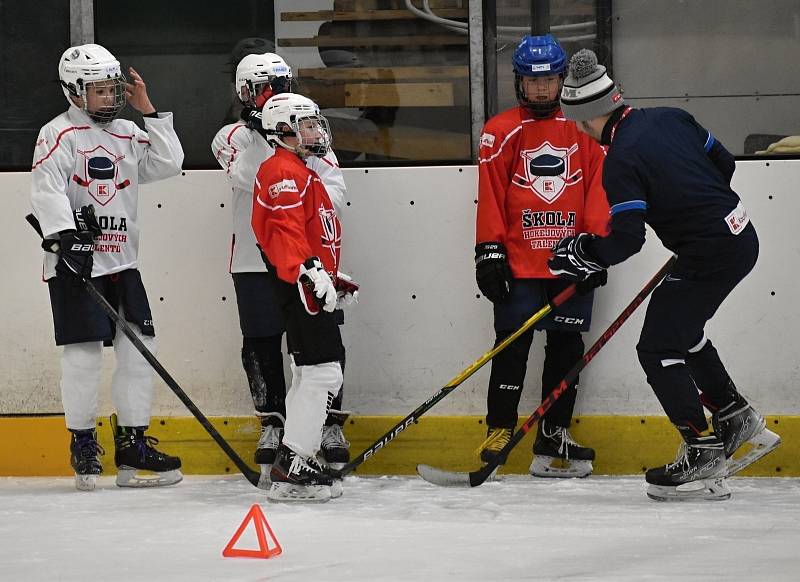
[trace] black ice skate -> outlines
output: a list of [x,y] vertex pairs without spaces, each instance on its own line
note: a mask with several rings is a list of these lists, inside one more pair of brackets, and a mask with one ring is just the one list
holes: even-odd
[[255,452],[254,459],[261,469],[261,476],[259,482],[258,487],[264,489],[269,489],[270,483],[270,471],[276,457],[278,448],[281,442],[283,435],[283,425],[285,421],[284,417],[279,413],[268,413],[261,416],[261,432],[259,441]]
[[332,497],[333,479],[325,473],[323,468],[315,458],[299,455],[285,445],[281,444],[270,474],[272,484],[267,494],[269,500],[275,502],[328,502]]
[[567,428],[550,424],[542,418],[539,423],[536,439],[533,446],[534,459],[529,469],[531,475],[539,477],[573,478],[581,478],[589,476],[592,472],[595,453],[594,449],[579,445],[572,437]]
[[[118,426],[116,413],[110,417],[115,441],[115,461],[118,472],[116,484],[121,487],[148,487],[172,485],[181,481],[183,476],[180,470],[181,462],[179,458],[167,455],[155,449],[154,445],[158,444],[158,439],[144,434],[147,427],[132,427]],[[153,472],[152,476],[138,476],[137,471],[144,471]]]
[[502,449],[509,443],[513,435],[513,430],[509,428],[495,427],[488,426],[487,429],[487,437],[478,448],[476,452],[480,457],[481,461],[487,464],[492,463],[499,465],[504,465],[507,460],[507,455],[501,455]]
[[70,430],[71,436],[70,450],[71,454],[70,462],[75,474],[75,485],[77,490],[84,491],[91,491],[95,489],[97,477],[102,473],[102,466],[98,457],[106,453],[96,440],[96,433],[94,429],[86,430]]
[[726,476],[732,476],[758,460],[776,448],[781,444],[780,436],[766,428],[765,419],[753,409],[742,396],[737,394],[736,400],[725,407],[713,413],[712,418],[712,424],[714,431],[723,440],[725,456],[728,460]]
[[662,467],[650,469],[646,472],[646,481],[649,485],[647,495],[652,499],[660,501],[681,501],[701,499],[706,500],[727,500],[731,494],[725,480],[727,467],[723,442],[716,434],[698,435],[689,427],[677,426],[684,440],[680,447],[675,461]]
[[341,426],[337,424],[323,426],[321,443],[320,456],[323,461],[329,466],[338,470],[345,466],[350,460],[349,448],[350,444],[345,438]]

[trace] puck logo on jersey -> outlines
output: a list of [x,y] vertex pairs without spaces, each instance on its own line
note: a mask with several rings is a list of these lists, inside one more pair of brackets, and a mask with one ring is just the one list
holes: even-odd
[[557,200],[568,186],[579,183],[582,179],[582,168],[571,173],[570,162],[571,157],[578,149],[578,145],[574,144],[568,148],[558,148],[546,141],[540,147],[530,150],[524,150],[520,152],[524,162],[525,176],[515,176],[521,181],[520,185],[529,187],[533,193],[549,204]]
[[119,168],[118,162],[124,159],[125,155],[116,155],[102,146],[98,146],[89,151],[78,150],[78,154],[82,156],[84,160],[83,176],[73,175],[73,182],[86,189],[89,195],[101,206],[105,206],[115,197],[116,193],[130,185],[130,179],[120,179],[118,174]]
[[334,264],[338,264],[338,260],[339,250],[341,246],[341,230],[339,220],[334,209],[326,209],[320,205],[318,212],[322,227],[321,242],[322,247],[329,251]]

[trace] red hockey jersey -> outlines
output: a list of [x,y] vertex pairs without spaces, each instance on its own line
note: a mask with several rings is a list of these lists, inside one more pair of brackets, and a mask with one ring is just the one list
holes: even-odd
[[543,120],[534,118],[521,106],[499,114],[488,121],[481,136],[479,159],[479,190],[476,229],[476,243],[495,241],[503,243],[507,250],[511,269],[515,278],[553,278],[546,265],[553,245],[562,238],[584,232],[606,235],[609,221],[609,207],[602,185],[602,166],[605,154],[602,148],[588,136],[579,131],[574,123],[563,118],[560,111],[553,117]]
[[316,173],[308,168],[298,156],[283,148],[277,148],[274,155],[262,163],[256,175],[253,200],[252,227],[257,241],[281,280],[293,284],[299,278],[299,266],[311,256],[318,256],[335,282],[337,276],[341,243],[341,227],[333,205],[322,181]]

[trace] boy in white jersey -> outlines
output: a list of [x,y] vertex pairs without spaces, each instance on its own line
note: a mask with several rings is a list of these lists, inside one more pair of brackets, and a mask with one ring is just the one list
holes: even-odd
[[[61,389],[67,427],[72,434],[70,450],[78,490],[93,490],[102,466],[98,457],[105,453],[97,442],[95,431],[103,345],[113,345],[117,362],[112,381],[112,399],[117,412],[112,418],[118,486],[167,485],[181,481],[180,459],[163,454],[152,447],[158,441],[144,434],[149,424],[153,392],[153,370],[124,334],[116,332],[112,321],[86,291],[82,281],[87,278],[115,306],[150,350],[155,351],[154,330],[150,308],[138,268],[139,223],[137,214],[138,184],[152,182],[180,174],[184,154],[172,124],[172,113],[158,113],[150,101],[143,78],[131,67],[127,80],[116,58],[102,46],[90,44],[67,48],[59,63],[59,78],[70,108],[43,126],[36,142],[31,175],[31,204],[47,241],[58,240],[59,252],[45,254],[44,276],[49,288],[57,345],[63,346]],[[133,122],[116,118],[127,102],[144,116],[144,131]],[[75,220],[92,204],[97,218],[94,228],[87,229],[84,220]],[[154,471],[156,478],[142,479],[135,476],[138,470]]]
[[[233,229],[229,270],[233,277],[243,341],[242,360],[256,412],[262,423],[261,435],[255,455],[255,462],[261,466],[265,484],[282,437],[286,412],[285,400],[286,391],[281,344],[285,323],[275,295],[274,285],[261,258],[251,226],[251,219],[255,176],[262,162],[274,155],[275,149],[264,139],[261,121],[261,108],[272,95],[293,91],[293,78],[291,69],[280,55],[272,53],[246,55],[237,65],[235,85],[237,95],[242,104],[241,121],[223,126],[217,133],[212,143],[212,151],[230,181],[233,198]],[[349,462],[349,445],[341,431],[346,414],[341,412],[341,389],[333,402],[323,430],[323,443],[321,454],[325,461],[337,467]],[[345,185],[336,155],[330,151],[322,157],[310,156],[304,162],[322,179],[339,216],[345,203]],[[337,316],[342,318],[342,311],[336,311]]]

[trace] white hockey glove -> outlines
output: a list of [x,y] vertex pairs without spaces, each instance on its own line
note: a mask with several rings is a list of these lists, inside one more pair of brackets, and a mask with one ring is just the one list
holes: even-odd
[[301,265],[297,283],[301,300],[307,312],[311,315],[317,315],[321,306],[326,312],[331,312],[335,309],[337,300],[337,293],[330,276],[324,269],[323,265],[318,257],[310,257]]
[[336,309],[342,309],[349,306],[358,301],[359,288],[359,284],[352,279],[349,275],[339,272],[337,278],[336,286],[337,296]]

